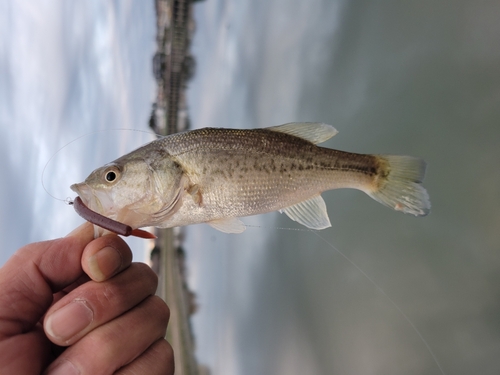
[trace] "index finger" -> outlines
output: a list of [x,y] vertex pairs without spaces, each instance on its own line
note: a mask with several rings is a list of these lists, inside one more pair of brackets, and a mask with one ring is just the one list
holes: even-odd
[[91,224],[85,223],[67,236],[59,239],[29,244],[17,251],[5,264],[0,270],[0,317],[0,334],[8,336],[25,332],[31,329],[45,312],[53,301],[53,294],[61,290],[78,279],[83,273],[81,266],[82,253],[88,243],[93,240],[93,228]]

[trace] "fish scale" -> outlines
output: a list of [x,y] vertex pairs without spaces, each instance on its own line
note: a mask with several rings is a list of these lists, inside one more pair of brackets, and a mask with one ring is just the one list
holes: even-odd
[[[260,213],[264,210],[273,211],[299,202],[310,196],[332,188],[352,186],[358,180],[367,181],[367,176],[364,172],[366,164],[375,163],[372,156],[364,156],[357,169],[352,163],[358,159],[351,154],[318,147],[307,141],[282,133],[271,131],[233,131],[228,134],[227,129],[205,129],[201,131],[193,131],[179,137],[181,141],[188,143],[188,147],[179,149],[177,139],[173,137],[162,144],[171,156],[181,164],[194,183],[204,187],[205,194],[209,194],[209,199],[204,201],[218,206],[222,214],[228,214],[223,206],[217,204],[222,201],[230,205],[238,205],[241,209],[236,216],[246,216]],[[344,166],[348,164],[355,175],[349,177]],[[211,192],[218,192],[217,196]]]
[[421,186],[425,171],[425,164],[422,160],[407,156],[373,155],[357,154],[316,146],[338,133],[331,125],[316,123],[291,123],[269,128],[244,130],[207,128],[167,136],[149,143],[92,172],[84,182],[72,186],[86,204],[98,213],[137,228],[145,226],[171,227],[205,222],[224,232],[237,233],[246,229],[237,218],[279,210],[286,213],[292,219],[311,228],[322,229],[330,225],[325,203],[320,195],[323,191],[340,188],[352,188],[362,190],[376,200],[394,209],[420,216],[429,213],[430,203],[426,190]]

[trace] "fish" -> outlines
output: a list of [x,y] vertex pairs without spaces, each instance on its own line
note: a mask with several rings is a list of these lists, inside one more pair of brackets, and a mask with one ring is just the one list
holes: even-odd
[[326,205],[320,193],[331,189],[348,188],[361,190],[375,200],[397,211],[418,216],[428,215],[431,207],[429,196],[422,184],[427,164],[421,159],[412,156],[359,154],[317,146],[339,133],[332,125],[310,122],[306,123],[290,123],[266,128],[250,129],[205,128],[178,133],[159,138],[91,172],[84,182],[70,185],[87,207],[99,214],[129,226],[133,229],[152,226],[162,228],[176,227],[199,223],[205,223],[224,233],[242,233],[246,228],[240,217],[278,211],[308,228],[319,230],[331,227]]

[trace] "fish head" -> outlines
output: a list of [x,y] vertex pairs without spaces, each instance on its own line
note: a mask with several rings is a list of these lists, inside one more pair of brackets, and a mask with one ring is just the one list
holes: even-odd
[[[135,229],[146,226],[156,225],[162,217],[172,212],[167,212],[167,207],[173,210],[177,206],[171,202],[179,200],[179,195],[183,190],[181,186],[182,172],[173,164],[170,169],[168,163],[162,163],[160,168],[146,158],[135,157],[127,158],[122,157],[93,171],[83,182],[71,185],[71,189],[77,193],[88,208],[102,215],[130,226]],[[162,215],[157,214],[162,211]]]

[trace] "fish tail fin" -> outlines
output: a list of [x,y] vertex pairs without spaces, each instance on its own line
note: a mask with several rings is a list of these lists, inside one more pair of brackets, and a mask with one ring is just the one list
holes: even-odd
[[377,201],[393,209],[418,216],[426,216],[430,211],[431,205],[427,191],[421,184],[425,175],[426,163],[420,159],[408,156],[384,155],[378,155],[377,158],[381,167],[372,187],[367,194]]

